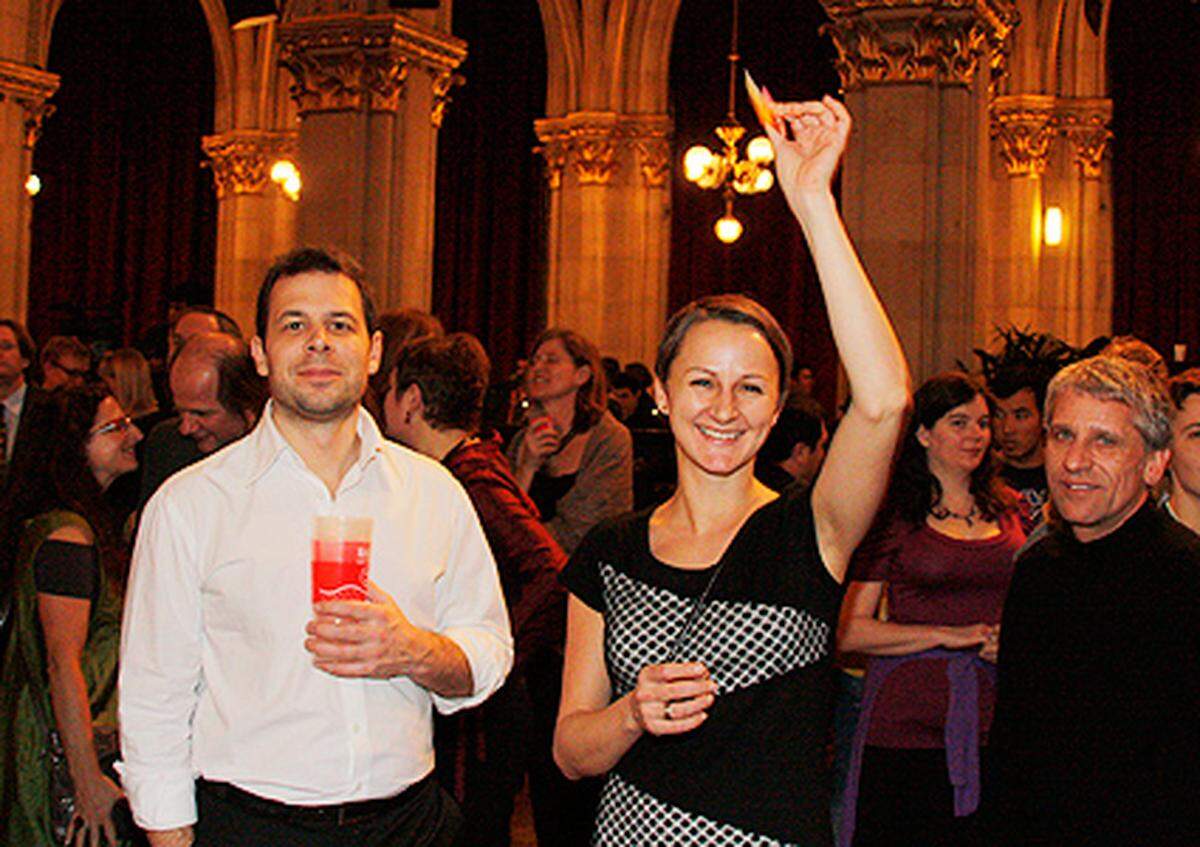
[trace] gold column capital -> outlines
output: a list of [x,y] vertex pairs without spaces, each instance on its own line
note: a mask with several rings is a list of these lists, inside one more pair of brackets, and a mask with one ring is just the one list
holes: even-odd
[[467,44],[453,35],[425,27],[403,14],[322,14],[309,17],[286,19],[279,29],[280,61],[291,73],[294,81],[290,91],[302,115],[327,111],[397,112],[411,66],[424,67],[435,76],[435,105],[430,119],[437,125],[443,115],[453,77],[438,98],[436,82],[442,74],[458,67],[466,56]]
[[218,200],[229,196],[262,194],[269,184],[271,164],[278,158],[294,158],[297,150],[297,132],[241,129],[203,137],[201,146],[211,162]]
[[1075,165],[1083,179],[1100,179],[1102,172],[1102,162],[1112,136],[1110,127],[1112,115],[1112,101],[1107,98],[1060,98],[1056,107],[1057,119],[1060,130],[1072,146]]
[[831,21],[821,29],[833,38],[838,54],[836,65],[845,91],[860,89],[872,84],[933,83],[970,86],[983,61],[991,71],[993,81],[1005,73],[1013,28],[1020,19],[1012,0],[822,0]]
[[1022,94],[1000,96],[993,99],[990,107],[991,135],[999,141],[999,151],[1009,177],[1041,176],[1045,171],[1049,158],[1050,148],[1056,132],[1056,98],[1050,95]]
[[59,75],[28,65],[0,59],[0,102],[10,99],[23,110],[23,133],[22,144],[25,149],[32,150],[40,137],[44,120],[52,114],[55,108],[49,100],[56,92],[60,83]]
[[535,120],[535,130],[541,144],[536,150],[543,156],[547,167],[546,175],[551,189],[561,188],[563,175],[568,169],[575,174],[580,185],[607,185],[620,170],[622,159],[631,154],[647,187],[665,186],[670,168],[670,145],[671,123],[667,115],[651,114],[623,115],[611,112],[576,112],[565,116]]

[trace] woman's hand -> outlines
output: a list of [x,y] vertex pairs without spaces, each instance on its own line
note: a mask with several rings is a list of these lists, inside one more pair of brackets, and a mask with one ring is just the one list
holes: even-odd
[[549,416],[541,416],[530,421],[527,427],[520,454],[519,462],[522,466],[535,470],[543,465],[548,458],[558,450],[563,437]]
[[988,632],[984,643],[979,652],[979,657],[994,664],[998,661],[998,656],[1000,629],[1000,625],[997,624],[987,628]]
[[979,623],[970,625],[954,626],[944,626],[938,627],[940,638],[940,646],[949,649],[965,649],[985,645],[992,627],[987,624]]
[[702,663],[669,663],[644,667],[639,674],[637,686],[629,698],[635,723],[643,730],[655,735],[681,734],[696,728],[708,718],[707,710],[714,701],[717,687],[710,677],[707,669]]
[[109,778],[98,771],[94,776],[75,781],[75,813],[67,832],[67,843],[80,847],[100,847],[102,833],[108,845],[114,845],[118,842],[112,818],[112,810],[116,802],[124,796],[122,790]]
[[770,107],[777,119],[774,123],[765,127],[775,151],[775,165],[778,182],[794,211],[799,213],[798,202],[802,195],[828,192],[841,155],[845,149],[851,126],[851,118],[843,104],[829,95],[821,100],[798,103],[771,103]]

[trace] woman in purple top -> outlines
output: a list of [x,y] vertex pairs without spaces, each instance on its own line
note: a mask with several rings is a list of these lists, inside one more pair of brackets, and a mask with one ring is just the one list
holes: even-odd
[[845,801],[840,843],[847,845],[951,845],[985,843],[988,829],[979,812],[980,786],[979,750],[985,744],[994,702],[994,671],[1002,606],[1011,575],[1013,556],[1024,541],[1014,494],[997,479],[991,456],[990,399],[981,382],[965,374],[951,372],[928,379],[914,395],[914,415],[906,434],[888,500],[875,528],[855,556],[839,629],[839,650],[871,657]]

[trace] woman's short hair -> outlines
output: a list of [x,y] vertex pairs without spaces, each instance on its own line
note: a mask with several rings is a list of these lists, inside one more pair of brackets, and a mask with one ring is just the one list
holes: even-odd
[[685,337],[692,327],[700,323],[715,320],[752,327],[762,333],[772,351],[778,367],[779,408],[785,403],[792,364],[792,349],[789,340],[776,320],[765,307],[748,297],[738,294],[718,294],[697,299],[680,309],[669,319],[657,352],[654,371],[662,383],[666,384],[671,365],[677,356]]
[[405,308],[391,311],[379,315],[377,323],[383,338],[383,345],[380,368],[370,380],[370,387],[378,398],[382,398],[387,394],[389,377],[407,346],[421,340],[444,336],[445,331],[440,320],[432,314],[421,310]]
[[119,403],[130,417],[137,418],[156,412],[159,406],[154,391],[148,362],[138,350],[131,348],[121,348],[104,354],[97,369],[98,373],[108,384]]
[[[919,429],[930,430],[951,410],[971,401],[978,396],[985,400],[990,414],[994,409],[994,401],[980,378],[956,370],[928,378],[916,391],[913,398],[913,413],[902,441],[896,471],[889,498],[893,509],[913,525],[921,525],[942,496],[941,484],[929,468],[926,448],[919,442]],[[981,513],[987,518],[994,519],[999,514],[1016,506],[1015,498],[998,477],[991,449],[985,451],[979,466],[971,473],[969,488]]]
[[587,366],[590,372],[589,378],[578,390],[576,395],[574,428],[579,431],[588,430],[598,422],[607,408],[607,384],[598,349],[592,342],[574,330],[562,328],[550,328],[542,332],[533,346],[533,356],[546,343],[557,340],[561,343],[577,368]]
[[1126,405],[1133,413],[1133,424],[1139,433],[1147,450],[1156,451],[1169,447],[1171,440],[1171,403],[1164,381],[1149,367],[1119,356],[1103,354],[1073,364],[1059,372],[1051,381],[1047,391],[1046,408],[1046,422],[1050,422],[1059,397],[1067,390],[1085,394],[1099,400],[1117,402]]
[[480,342],[470,333],[457,333],[446,336],[426,338],[409,344],[403,349],[394,369],[397,394],[415,384],[420,388],[425,419],[435,429],[461,429],[472,433],[479,428],[485,394],[490,376],[490,361]]

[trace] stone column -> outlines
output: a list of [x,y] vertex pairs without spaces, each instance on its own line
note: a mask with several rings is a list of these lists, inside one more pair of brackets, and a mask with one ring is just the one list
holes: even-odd
[[624,115],[613,112],[575,112],[565,116],[540,120],[535,124],[551,193],[548,241],[548,325],[573,328],[593,340],[605,355],[613,355],[624,361],[652,362],[667,308],[667,278],[670,242],[669,229],[670,118],[662,114]]
[[991,74],[1002,69],[1005,45],[1016,17],[1009,0],[823,0],[832,22],[827,26],[838,51],[838,68],[856,128],[844,166],[842,206],[847,225],[895,323],[917,379],[967,359],[975,342],[980,251],[987,235],[978,225],[987,190],[987,103]]
[[[428,309],[431,301],[436,132],[455,79],[454,70],[466,56],[465,42],[403,14],[370,12],[329,13],[316,7],[307,17],[286,17],[280,29],[281,60],[294,77],[292,92],[302,117],[297,154],[305,186],[298,212],[298,236],[301,243],[332,244],[358,257],[384,309],[401,305]],[[371,4],[340,3],[342,9]]]
[[0,314],[25,321],[28,299],[28,281],[31,236],[30,229],[33,201],[25,189],[25,183],[31,172],[33,149],[40,135],[42,122],[54,108],[48,101],[58,88],[60,77],[26,64],[0,59]]
[[297,132],[243,129],[208,136],[203,139],[203,149],[211,161],[218,202],[217,254],[214,306],[235,317],[247,337],[253,334],[257,291],[270,260],[293,246],[295,237],[296,202],[288,198],[270,179],[271,166],[280,159],[296,160]]

